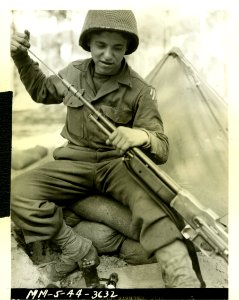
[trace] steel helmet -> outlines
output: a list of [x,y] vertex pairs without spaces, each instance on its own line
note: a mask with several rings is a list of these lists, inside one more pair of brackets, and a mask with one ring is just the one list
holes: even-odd
[[99,31],[104,30],[121,32],[126,34],[129,38],[128,48],[125,54],[130,54],[136,50],[138,46],[139,42],[136,19],[132,11],[130,10],[89,10],[86,16],[80,36],[79,40],[79,44],[85,51],[90,51],[88,43],[88,34],[95,31]]

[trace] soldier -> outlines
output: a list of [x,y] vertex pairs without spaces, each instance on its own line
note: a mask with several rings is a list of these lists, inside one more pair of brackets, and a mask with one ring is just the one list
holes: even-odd
[[61,134],[68,142],[66,146],[55,149],[53,155],[55,160],[16,178],[12,185],[11,207],[13,220],[23,231],[26,243],[41,240],[51,239],[63,250],[60,259],[48,266],[48,274],[53,281],[61,279],[78,266],[84,258],[94,259],[99,263],[97,253],[91,241],[78,235],[63,221],[62,206],[66,206],[96,193],[104,195],[129,207],[132,214],[132,225],[135,229],[135,239],[139,240],[149,257],[154,254],[161,267],[164,278],[169,278],[169,287],[200,287],[200,283],[192,267],[192,263],[180,232],[177,227],[167,215],[150,197],[144,190],[130,175],[122,159],[124,152],[134,146],[139,147],[159,164],[166,163],[168,155],[168,139],[164,133],[162,120],[157,108],[157,102],[150,86],[128,65],[124,57],[132,53],[137,49],[139,42],[135,17],[131,10],[91,10],[87,14],[79,40],[79,45],[91,54],[91,58],[72,62],[58,73],[83,93],[85,98],[115,124],[117,128],[106,141],[105,135],[97,130],[94,123],[89,121],[89,109],[68,91],[56,76],[46,77],[39,68],[38,64],[29,57],[27,50],[30,46],[30,34],[27,30],[23,34],[19,33],[12,37],[11,48],[11,55],[19,72],[22,81],[34,101],[48,105],[63,103],[67,106],[66,122]]

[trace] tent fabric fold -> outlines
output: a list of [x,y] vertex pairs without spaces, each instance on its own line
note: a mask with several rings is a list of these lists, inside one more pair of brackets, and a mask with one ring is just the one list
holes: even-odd
[[167,53],[145,79],[156,88],[158,101],[158,105],[165,127],[165,132],[169,138],[170,146],[170,153],[168,162],[160,167],[170,175],[177,183],[191,192],[205,208],[210,208],[222,218],[227,215],[228,205],[228,127],[227,104],[209,85],[206,81],[201,78],[197,71],[193,66],[184,56],[180,49],[174,48]]

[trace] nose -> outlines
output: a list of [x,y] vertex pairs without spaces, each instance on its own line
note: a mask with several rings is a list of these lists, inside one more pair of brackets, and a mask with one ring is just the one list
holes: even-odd
[[106,47],[104,53],[104,59],[108,61],[112,59],[112,49],[110,47]]

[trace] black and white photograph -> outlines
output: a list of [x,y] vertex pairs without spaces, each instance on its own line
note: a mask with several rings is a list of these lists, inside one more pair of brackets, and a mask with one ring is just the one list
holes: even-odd
[[11,160],[9,168],[9,203],[10,214],[6,232],[10,264],[6,268],[10,283],[3,294],[10,288],[12,299],[234,299],[234,294],[230,294],[231,286],[236,280],[229,267],[233,265],[238,242],[232,243],[230,234],[237,232],[233,224],[237,208],[228,213],[234,198],[231,155],[235,154],[238,140],[232,133],[237,106],[233,105],[232,56],[239,44],[236,40],[232,51],[232,34],[239,31],[232,23],[233,12],[227,1],[210,1],[203,3],[192,1],[158,1],[126,2],[128,1],[91,1],[70,5],[14,5],[2,13],[1,30],[5,27],[4,38],[9,47],[1,63],[8,65],[6,73],[1,70],[2,92],[12,92],[12,106],[9,115],[11,126]]

